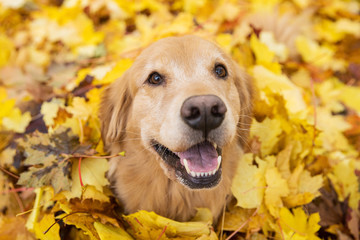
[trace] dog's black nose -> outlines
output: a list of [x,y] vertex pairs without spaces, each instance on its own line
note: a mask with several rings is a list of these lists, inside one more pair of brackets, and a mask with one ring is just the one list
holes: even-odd
[[223,101],[218,97],[214,95],[201,95],[190,97],[185,100],[181,108],[181,116],[185,123],[194,129],[201,130],[206,137],[210,130],[217,128],[222,122],[225,116],[227,109]]

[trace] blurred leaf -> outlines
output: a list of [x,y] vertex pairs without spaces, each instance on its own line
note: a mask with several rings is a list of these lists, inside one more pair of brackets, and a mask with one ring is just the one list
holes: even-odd
[[[0,220],[0,240],[18,239],[27,240],[33,240],[35,239],[33,235],[28,232],[25,227],[26,220],[22,217],[2,217]],[[55,236],[54,240],[57,238]]]

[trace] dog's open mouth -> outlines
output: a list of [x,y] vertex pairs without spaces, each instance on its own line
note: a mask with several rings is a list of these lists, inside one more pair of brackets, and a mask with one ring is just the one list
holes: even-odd
[[220,182],[221,176],[221,149],[208,141],[205,141],[195,145],[183,152],[173,152],[163,145],[155,141],[152,141],[152,145],[157,153],[159,154],[166,164],[174,168],[178,180],[183,184],[193,189],[210,188],[214,187]]

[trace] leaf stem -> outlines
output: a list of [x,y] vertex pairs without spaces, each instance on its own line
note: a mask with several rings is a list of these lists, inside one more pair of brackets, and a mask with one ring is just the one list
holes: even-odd
[[85,158],[102,159],[106,159],[115,157],[119,156],[123,156],[123,153],[122,152],[117,154],[112,155],[102,156],[95,156],[79,154],[61,154],[67,158],[64,159],[68,160],[66,159],[73,158]]
[[17,179],[19,179],[19,176],[18,176],[11,172],[7,170],[0,166],[0,170],[1,170],[5,173]]
[[79,158],[78,167],[78,171],[80,183],[81,187],[84,187],[83,180],[82,182],[81,169],[81,165],[82,157]]
[[157,240],[160,240],[163,235],[165,232],[167,228],[167,225],[166,225],[159,236],[158,236]]
[[280,223],[279,219],[275,222],[278,224],[280,231],[282,239],[283,240],[285,240],[283,231]]
[[79,140],[81,144],[83,143],[84,139],[84,131],[82,121],[80,118],[78,118],[80,131],[80,139]]
[[134,218],[137,223],[138,223],[143,227],[142,223],[135,217],[136,218]]
[[43,232],[44,235],[56,224],[64,219],[69,216],[76,213],[81,213],[79,212],[73,212],[71,213],[70,213],[63,217],[57,220],[50,226],[49,226],[47,230]]
[[104,156],[93,156],[89,155],[75,154],[70,154],[62,153],[61,156],[66,157],[60,161],[59,164],[63,163],[65,161],[69,160],[71,158],[84,158],[101,159],[106,159],[115,157],[120,156],[124,156],[124,152],[120,152],[120,153],[112,155]]
[[258,207],[254,212],[241,226],[236,230],[227,238],[225,239],[228,240],[229,240],[241,230],[244,226],[250,222],[251,218],[255,216],[257,213],[259,209]]
[[[16,191],[14,191],[12,192],[19,206],[21,212],[24,212],[25,210],[24,205],[21,199]],[[10,183],[10,187],[12,189],[10,190],[15,189],[12,183]]]
[[7,190],[3,191],[0,192],[0,194],[5,194],[15,192],[21,192],[28,191],[32,191],[36,188],[31,188],[23,187],[21,188],[11,188]]

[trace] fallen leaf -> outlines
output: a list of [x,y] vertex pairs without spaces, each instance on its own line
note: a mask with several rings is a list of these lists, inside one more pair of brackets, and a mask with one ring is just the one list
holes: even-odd
[[30,166],[28,171],[20,174],[20,179],[18,180],[18,184],[30,187],[41,187],[47,185],[51,185],[54,189],[56,193],[62,190],[69,190],[71,185],[71,181],[69,178],[71,171],[72,162],[70,158],[73,154],[87,154],[92,155],[93,151],[90,149],[91,145],[81,145],[79,142],[79,138],[70,133],[69,129],[60,129],[51,135],[36,132],[22,140],[19,141],[19,145],[24,149],[24,154],[26,158],[24,162],[25,165]]
[[197,222],[178,222],[165,218],[154,213],[154,212],[139,211],[135,213],[127,216],[124,216],[124,220],[130,224],[133,228],[130,231],[135,238],[140,239],[147,239],[160,236],[161,232],[165,229],[164,233],[167,237],[171,238],[178,237],[185,237],[197,238],[202,236],[206,236],[211,237],[211,230],[209,223]]
[[320,222],[320,217],[318,213],[311,214],[310,216],[307,216],[304,211],[300,208],[296,208],[292,209],[292,213],[286,208],[282,208],[280,211],[280,221],[282,232],[286,238],[303,239],[320,239],[314,234],[320,229],[320,225],[318,225],[319,220]]
[[237,200],[237,205],[243,208],[250,209],[259,207],[262,203],[266,186],[265,179],[264,175],[266,170],[267,164],[266,162],[258,158],[255,159],[256,165],[253,162],[253,154],[248,153],[239,162],[236,174],[233,180],[232,187],[232,192]]
[[120,228],[117,228],[99,223],[100,222],[96,222],[95,221],[94,226],[101,240],[116,240],[118,239],[131,240],[133,239],[127,232]]
[[268,168],[266,171],[265,176],[267,187],[265,190],[265,203],[270,212],[274,217],[278,217],[278,209],[282,208],[284,206],[281,198],[284,197],[288,196],[289,192],[288,184],[287,184],[286,180],[282,178],[280,173],[277,169],[277,168],[272,167],[274,168]]
[[26,127],[27,127],[31,120],[31,116],[29,112],[25,112],[23,115],[21,112],[18,108],[14,108],[7,116],[2,119],[2,124],[5,128],[5,129],[17,132],[17,133],[21,133],[25,132]]
[[34,240],[35,238],[30,232],[29,233],[25,227],[25,225],[26,221],[24,217],[2,217],[0,220],[0,240],[6,240],[11,239],[20,240]]
[[80,182],[78,163],[79,159],[73,160],[71,173],[72,185],[70,190],[63,193],[68,199],[75,198],[80,198],[83,193],[85,198],[86,197],[103,201],[107,201],[109,200],[105,195],[101,194],[104,186],[109,185],[109,183],[105,175],[109,168],[108,163],[106,159],[86,158],[81,160],[81,168],[80,168],[82,180],[84,185],[89,185],[89,188],[85,188],[83,192]]
[[34,226],[34,230],[36,238],[38,239],[45,240],[60,240],[59,232],[60,228],[58,224],[56,224],[52,226],[55,222],[55,218],[53,214],[47,214],[43,216],[43,217],[39,222],[35,222]]

